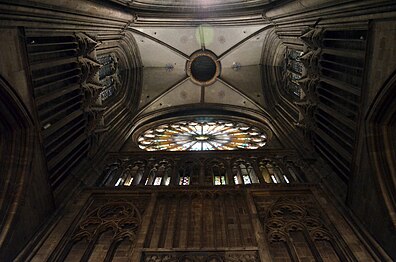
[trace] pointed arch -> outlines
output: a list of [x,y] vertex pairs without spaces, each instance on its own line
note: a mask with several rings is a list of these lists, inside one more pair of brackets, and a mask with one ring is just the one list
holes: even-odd
[[22,199],[27,177],[30,175],[33,158],[33,154],[35,141],[35,132],[32,119],[20,97],[1,75],[0,78],[0,148],[1,152],[0,163],[1,170],[0,191],[0,257],[6,258],[7,250],[11,248],[4,243],[9,240],[12,228]]
[[368,113],[366,117],[366,134],[370,155],[377,180],[386,206],[392,221],[394,227],[396,227],[396,149],[396,137],[395,133],[396,127],[396,107],[395,103],[396,91],[396,70],[389,79],[385,83],[371,105]]

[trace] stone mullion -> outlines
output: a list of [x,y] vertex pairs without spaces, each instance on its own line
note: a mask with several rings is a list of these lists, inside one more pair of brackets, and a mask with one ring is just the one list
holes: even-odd
[[146,180],[148,179],[150,171],[150,164],[148,164],[144,166],[144,171],[142,177],[139,182],[139,185],[143,186],[146,185]]
[[[276,162],[278,167],[281,172],[282,176],[285,175],[288,179],[290,183],[297,182],[294,178],[292,179],[291,180],[292,176],[289,173],[286,165],[285,164],[283,159],[277,159],[277,161]],[[285,180],[283,176],[282,179],[283,180]]]
[[156,171],[153,170],[154,167],[152,165],[148,168],[149,172],[148,170],[147,184],[146,182],[145,185],[153,185],[154,183],[155,178],[158,176],[158,170]]
[[346,256],[346,255],[342,247],[340,247],[340,245],[336,242],[338,241],[336,241],[331,238],[331,240],[329,241],[337,255],[340,259],[340,261],[348,261],[350,256]]
[[231,185],[235,185],[235,182],[234,182],[232,170],[231,163],[230,159],[225,159],[226,170],[227,178],[227,184]]
[[108,250],[104,259],[104,262],[111,262],[113,259],[113,257],[118,247],[123,240],[124,239],[116,239],[118,240],[113,240],[113,241],[110,246]]
[[[161,224],[161,229],[159,233],[159,238],[157,247],[160,248],[164,248],[165,244],[166,237],[168,234],[168,226],[171,221],[170,217],[170,210],[173,203],[173,198],[166,198],[163,204],[162,205],[164,206],[164,210],[162,215]],[[157,220],[156,222],[158,223],[159,221]]]
[[146,238],[148,234],[148,231],[151,225],[154,220],[151,219],[155,208],[158,196],[158,193],[153,193],[152,192],[150,201],[148,204],[147,208],[144,213],[144,215],[142,218],[140,228],[137,233],[136,238],[134,241],[135,242],[130,254],[128,256],[128,261],[133,262],[141,262],[142,250],[144,247]]
[[75,245],[80,241],[84,241],[84,237],[83,239],[77,240],[72,240],[68,241],[66,245],[65,245],[58,258],[50,260],[53,261],[65,261],[73,247]]
[[301,261],[298,256],[298,254],[293,242],[289,234],[287,233],[286,233],[288,237],[285,243],[286,243],[287,247],[292,258],[292,261]]
[[171,196],[173,197],[169,197],[169,202],[170,202],[168,206],[169,209],[168,214],[165,225],[164,230],[165,235],[163,236],[164,238],[164,243],[163,247],[166,248],[172,248],[173,246],[172,244],[174,240],[175,231],[177,230],[176,226],[177,226],[176,222],[179,215],[178,216],[179,204],[178,197],[174,195]]
[[199,163],[199,183],[197,184],[201,185],[205,185],[205,166],[203,162],[203,161],[200,160]]
[[283,174],[280,169],[278,165],[277,166],[277,162],[274,162],[273,167],[274,172],[274,176],[275,176],[279,184],[280,183],[285,183],[285,178],[284,180]]
[[[161,185],[166,185],[166,180],[170,177],[171,181],[172,179],[172,175],[173,165],[170,165],[168,164],[163,166],[165,167],[163,172],[162,177]],[[170,181],[170,183],[169,186],[171,183]]]
[[[244,182],[242,173],[242,169],[238,163],[236,162],[232,163],[235,165],[236,165],[237,173],[237,179],[239,183],[239,184],[244,185]],[[245,164],[245,168],[247,168],[246,163],[243,164]]]
[[191,195],[187,194],[183,194],[184,199],[180,199],[181,203],[181,211],[182,209],[181,220],[180,225],[178,246],[176,246],[180,248],[184,248],[188,247],[188,237],[187,232],[188,234],[188,228],[190,224],[190,216],[191,208],[190,210],[191,204]]
[[130,170],[131,175],[133,178],[132,184],[131,185],[133,186],[138,185],[140,181],[138,175],[139,177],[139,172],[140,168],[137,170],[132,170],[133,166],[133,164],[135,163],[131,162],[129,167],[131,171]]
[[220,233],[217,227],[218,227],[217,223],[216,223],[218,218],[216,215],[216,199],[218,199],[218,197],[215,193],[210,199],[211,205],[209,212],[211,213],[212,225],[212,229],[211,229],[213,236],[213,240],[212,238],[213,243],[213,247],[218,247],[218,241],[216,241],[217,239],[218,234]]
[[315,261],[322,262],[323,262],[323,260],[320,254],[320,253],[317,248],[308,231],[306,227],[304,227],[303,233],[306,241],[310,250],[315,258]]
[[266,183],[264,179],[261,174],[258,162],[258,159],[257,158],[253,158],[252,160],[251,158],[251,162],[253,169],[254,173],[255,172],[260,184],[264,184]]
[[172,235],[172,239],[171,243],[170,248],[177,248],[179,244],[180,238],[180,234],[181,228],[180,223],[181,225],[181,219],[182,215],[179,213],[182,213],[181,208],[181,199],[180,194],[177,194],[174,198],[175,203],[176,201],[175,214],[175,219],[174,224],[170,227],[174,229],[173,230],[171,233]]
[[[242,228],[239,211],[240,203],[242,196],[238,195],[232,197],[232,207],[234,212],[233,212],[237,226],[237,236],[236,241],[237,239],[236,246],[246,246],[246,244],[244,236],[245,235]],[[239,239],[239,243],[238,241]]]
[[100,235],[99,233],[95,233],[95,234],[89,242],[88,246],[83,255],[81,259],[80,258],[80,262],[87,262],[89,259],[95,247],[96,242],[98,241],[100,236],[103,232],[100,232]]
[[[262,171],[261,169],[260,176],[263,177],[264,183],[272,183],[271,179],[271,175],[268,170],[268,169],[264,163],[262,167],[263,169]],[[264,176],[263,174],[264,172]]]
[[177,186],[179,185],[179,181],[180,179],[178,173],[178,169],[180,164],[180,160],[179,159],[175,159],[173,169],[172,167],[171,181],[170,185]]
[[284,169],[284,173],[288,178],[290,182],[290,183],[301,182],[302,179],[301,179],[296,176],[296,172],[292,173],[293,172],[290,172],[289,168],[293,169],[295,167],[291,164],[293,163],[286,162],[285,164],[285,161],[280,161],[282,162],[281,164]]
[[228,231],[227,221],[226,208],[228,205],[225,200],[225,195],[223,194],[219,197],[220,203],[220,212],[223,224],[221,231],[222,231],[223,239],[223,246],[230,247],[230,241]]
[[[205,195],[203,195],[200,199],[200,209],[199,214],[200,212],[200,233],[199,242],[197,246],[197,247],[202,248],[205,246],[205,236],[204,238],[205,231],[205,227],[204,223],[205,221],[203,216],[207,214],[207,210],[204,209],[205,205],[206,207],[208,206],[204,204],[204,201],[207,200],[207,196]],[[209,200],[208,202],[210,202]],[[208,235],[210,235],[209,233]]]
[[105,186],[113,186],[111,187],[115,186],[116,183],[123,173],[125,169],[125,168],[126,167],[122,166],[120,167],[115,170],[113,175],[109,182],[107,182]]
[[246,201],[247,205],[250,215],[253,231],[258,248],[258,252],[261,259],[261,261],[272,261],[272,259],[269,250],[270,250],[268,241],[264,232],[263,225],[261,224],[257,209],[254,200],[252,196],[252,191],[251,193],[249,189],[246,194]]
[[185,231],[186,237],[186,247],[192,247],[194,244],[194,234],[197,232],[194,232],[194,226],[192,222],[192,205],[194,200],[194,196],[190,195],[189,194],[188,205],[188,213],[187,220],[186,233]]

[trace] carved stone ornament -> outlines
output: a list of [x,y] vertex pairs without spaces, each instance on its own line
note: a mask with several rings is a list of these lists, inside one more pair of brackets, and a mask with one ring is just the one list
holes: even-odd
[[308,49],[314,49],[314,50],[320,47],[322,39],[323,33],[323,28],[315,28],[309,27],[300,37],[300,38],[305,45],[306,45]]
[[306,77],[296,81],[299,85],[303,91],[306,96],[305,99],[306,99],[313,102],[317,102],[317,94],[316,92],[317,86],[319,82],[319,78],[308,78]]
[[97,46],[98,48],[99,44],[95,39],[96,38],[85,33],[77,33],[75,34],[78,42],[78,52],[80,56],[87,56],[96,55],[91,53],[95,52]]
[[96,61],[91,59],[91,58],[80,57],[79,56],[78,61],[80,64],[82,73],[81,78],[81,82],[84,83],[91,83],[96,85],[100,85],[98,73],[101,67],[101,64]]
[[108,127],[105,127],[104,122],[104,113],[106,109],[107,108],[99,107],[88,107],[90,108],[86,108],[86,111],[88,120],[87,127],[86,131],[90,134],[95,133],[99,133],[107,131]]
[[310,78],[318,78],[319,74],[319,72],[318,63],[321,51],[320,47],[319,49],[311,50],[303,54],[300,58],[301,63],[303,64],[307,72],[306,71],[306,75]]
[[98,102],[99,100],[100,94],[103,89],[103,86],[95,84],[89,83],[83,83],[82,86],[85,96],[83,108],[88,108],[94,106],[98,106],[102,105]]

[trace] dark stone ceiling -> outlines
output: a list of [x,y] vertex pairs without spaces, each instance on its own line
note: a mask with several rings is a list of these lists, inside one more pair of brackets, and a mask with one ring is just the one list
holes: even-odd
[[286,2],[290,2],[290,0],[106,0],[127,6],[137,12],[154,12],[158,15],[170,15],[174,13],[204,14],[208,15],[208,12],[260,12],[270,9],[276,5],[285,3]]

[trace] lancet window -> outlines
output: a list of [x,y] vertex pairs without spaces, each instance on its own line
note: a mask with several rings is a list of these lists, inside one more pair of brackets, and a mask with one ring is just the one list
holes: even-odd
[[105,172],[108,172],[105,180],[104,185],[109,186],[116,186],[114,187],[137,185],[143,177],[146,165],[144,161],[137,160],[131,163],[126,163],[123,167],[119,166],[114,166],[109,169],[106,169]]
[[194,183],[195,185],[198,181],[197,180],[199,172],[199,168],[195,162],[191,160],[183,162],[178,169],[179,181],[179,185],[185,186]]
[[206,183],[208,184],[219,185],[226,185],[227,183],[227,173],[225,164],[221,161],[217,160],[213,160],[206,164],[207,165],[206,169],[207,173],[206,172],[206,177],[211,179],[210,183]]
[[260,173],[266,183],[292,183],[296,181],[298,181],[294,170],[292,167],[285,168],[281,168],[277,162],[269,160],[260,160],[259,163],[259,167]]
[[[240,156],[237,158],[231,158],[233,154],[220,156],[219,153],[201,153],[197,152],[185,159],[180,159],[180,154],[176,153],[166,154],[166,156],[160,156],[156,153],[139,154],[139,158],[135,158],[120,160],[114,162],[110,162],[104,170],[103,174],[97,184],[99,186],[111,186],[113,187],[143,185],[152,186],[177,186],[200,185],[212,185],[216,186],[227,185],[245,185],[263,183],[294,183],[306,180],[304,174],[300,169],[295,161],[284,158],[276,158],[264,156],[265,152],[255,152],[255,157],[249,156]],[[120,156],[119,160],[126,156]]]
[[233,163],[232,168],[234,183],[237,184],[250,184],[259,183],[259,180],[255,171],[253,167],[250,162],[247,161],[242,159],[239,159]]
[[153,185],[155,186],[164,185],[168,186],[170,183],[173,169],[173,165],[170,161],[166,160],[161,160],[156,163],[155,163],[151,169],[148,177],[146,180],[145,185]]

